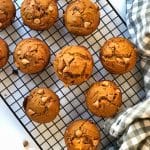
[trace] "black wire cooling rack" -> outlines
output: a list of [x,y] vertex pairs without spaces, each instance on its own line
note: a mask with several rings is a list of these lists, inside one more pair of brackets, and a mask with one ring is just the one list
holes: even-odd
[[[101,130],[101,149],[106,150],[108,145],[113,144],[113,141],[107,133],[106,134],[103,127],[105,120],[104,118],[97,117],[91,114],[87,109],[84,99],[84,92],[88,89],[91,84],[95,82],[103,79],[112,80],[120,87],[123,94],[123,102],[122,109],[129,107],[137,103],[142,100],[145,94],[143,89],[142,74],[140,71],[139,62],[137,64],[135,68],[130,72],[123,75],[113,75],[108,73],[102,66],[99,60],[99,50],[105,41],[110,38],[116,36],[121,36],[129,38],[128,32],[124,22],[111,5],[108,0],[100,0],[96,2],[100,6],[101,20],[100,24],[98,28],[92,35],[85,37],[76,37],[72,35],[68,32],[64,26],[62,16],[68,2],[65,0],[58,0],[59,14],[59,18],[55,24],[51,29],[41,32],[34,31],[23,25],[22,20],[20,14],[20,10],[21,0],[17,0],[13,3],[15,3],[17,9],[16,18],[12,26],[10,26],[6,29],[0,31],[0,37],[4,39],[9,45],[10,51],[9,63],[2,69],[0,71],[0,96],[18,120],[30,135],[39,147],[39,149],[46,150],[66,150],[63,135],[67,125],[72,121],[80,118],[89,119],[96,123]],[[79,86],[75,86],[65,87],[55,74],[52,65],[53,60],[56,52],[66,45],[83,45],[87,47],[91,53],[94,59],[94,70],[91,78]],[[19,41],[28,37],[36,37],[41,39],[46,42],[49,46],[52,54],[51,61],[46,69],[42,72],[38,74],[32,75],[23,74],[16,69],[13,62],[13,52],[16,45]],[[38,124],[30,120],[25,114],[22,105],[24,99],[29,93],[31,89],[36,87],[48,87],[55,91],[60,98],[61,108],[59,116],[52,122],[45,124]]]

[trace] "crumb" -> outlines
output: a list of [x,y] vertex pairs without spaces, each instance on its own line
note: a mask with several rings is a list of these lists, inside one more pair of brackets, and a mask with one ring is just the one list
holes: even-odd
[[18,70],[14,69],[12,70],[12,74],[17,75],[18,75]]
[[29,145],[28,141],[26,140],[24,141],[23,142],[23,146],[26,147]]

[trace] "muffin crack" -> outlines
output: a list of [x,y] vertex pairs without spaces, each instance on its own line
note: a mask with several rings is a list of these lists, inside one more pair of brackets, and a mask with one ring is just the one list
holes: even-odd
[[113,99],[112,101],[107,98],[107,96],[102,96],[102,97],[98,99],[100,100],[98,100],[101,105],[101,101],[105,100],[116,107],[120,107],[116,104],[112,102],[116,99]]
[[[89,58],[84,55],[80,54],[81,53],[77,53],[71,54],[73,53],[67,53],[71,56],[66,55],[69,57],[63,57],[62,55],[64,66],[62,63],[62,68],[60,68],[60,69],[64,75],[65,76],[69,76],[73,78],[75,78],[79,76],[84,76],[85,71],[87,67],[87,63],[85,61],[83,64],[82,70],[77,72],[78,73],[72,73],[72,69],[75,69],[70,67],[72,66],[70,65],[74,65],[72,64],[77,63],[78,57],[82,59],[89,60]],[[70,60],[69,58],[70,56]]]
[[72,54],[72,53],[69,52],[67,53],[74,57],[77,56],[87,60],[91,60],[90,59],[88,56],[84,55],[80,54],[82,53],[77,53],[77,52]]
[[0,60],[2,60],[6,58],[6,56],[1,56],[0,54]]

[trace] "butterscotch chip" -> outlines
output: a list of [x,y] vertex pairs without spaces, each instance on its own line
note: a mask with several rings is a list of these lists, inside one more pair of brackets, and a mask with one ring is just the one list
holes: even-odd
[[42,96],[41,101],[45,103],[46,102],[49,100],[49,97],[43,97]]
[[[25,65],[29,64],[30,62],[30,61],[26,59],[22,59],[22,64]],[[17,52],[17,54],[18,54],[18,53]]]
[[100,104],[99,100],[98,100],[94,102],[93,105],[95,108],[99,108]]
[[49,11],[53,11],[54,10],[53,6],[49,5],[48,9]]
[[75,134],[77,137],[81,137],[82,133],[82,132],[79,128],[75,133]]
[[50,57],[50,52],[49,48],[46,43],[36,38],[27,38],[29,39],[25,39],[18,43],[15,49],[14,54],[14,60],[16,67],[22,71],[23,72],[29,74],[36,73],[41,71],[48,65]]
[[28,114],[31,116],[36,113],[31,109],[28,109]]
[[70,32],[76,35],[85,35],[85,36],[90,34],[96,30],[99,24],[100,20],[100,14],[98,5],[94,3],[90,0],[75,0],[71,1],[69,5],[68,5],[64,14],[64,19],[65,25],[69,32]]
[[94,146],[97,146],[99,144],[99,140],[94,140],[92,141]]
[[84,26],[85,28],[89,28],[91,24],[90,22],[84,22]]
[[40,24],[41,20],[40,22],[40,19],[34,19],[34,23],[36,24]]
[[14,19],[16,14],[16,10],[15,6],[12,1],[13,0],[0,0],[0,29],[3,29],[10,25]]
[[93,84],[89,89],[86,94],[86,103],[89,110],[95,115],[101,117],[113,117],[118,111],[122,103],[122,95],[120,90],[117,86],[116,84],[111,81],[101,81]]
[[[30,93],[29,96],[26,97],[23,103],[24,109],[27,116],[32,120],[39,123],[47,123],[55,119],[59,112],[60,106],[59,99],[57,95],[50,89],[46,88],[35,88],[37,89],[33,89]],[[38,93],[40,92],[38,91],[43,91],[42,95]],[[47,98],[44,100],[44,104],[43,102],[43,98]]]
[[93,61],[92,57],[87,48],[86,48],[82,46],[66,46],[57,54],[55,59],[53,63],[55,71],[61,81],[62,80],[65,84],[66,85],[76,85],[80,84],[85,81],[91,76],[93,68]]
[[133,69],[136,63],[137,57],[136,49],[134,45],[128,40],[124,38],[120,37],[114,37],[105,42],[100,51],[100,59],[105,69],[109,71],[111,73],[118,74],[122,74],[127,72]]
[[71,123],[66,129],[64,136],[65,141],[67,148],[67,150],[97,150],[100,142],[100,132],[99,130],[94,123],[90,122],[92,121],[85,120],[81,119],[83,120],[77,120]]
[[23,140],[23,145],[24,147],[28,147],[29,143],[29,142],[25,140],[24,142]]
[[43,94],[44,92],[44,90],[42,89],[40,89],[36,92],[39,94]]
[[4,40],[0,38],[0,68],[4,67],[8,61],[9,55],[9,49],[7,44]]
[[17,51],[17,55],[20,55],[21,53],[21,51]]
[[48,29],[56,22],[58,15],[58,9],[57,4],[55,0],[24,0],[21,6],[21,14],[24,24],[30,27],[31,29],[36,30],[44,30]]

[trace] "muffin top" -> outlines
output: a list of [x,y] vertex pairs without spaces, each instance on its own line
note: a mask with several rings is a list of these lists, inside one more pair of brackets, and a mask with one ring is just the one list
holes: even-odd
[[8,60],[9,55],[9,51],[7,43],[2,39],[0,37],[0,68],[4,67],[6,64]]
[[0,29],[4,29],[5,28],[12,23],[13,19],[14,19],[16,14],[16,10],[15,6],[12,1],[13,0],[0,0]]
[[46,43],[36,38],[27,38],[18,43],[18,44],[15,49],[14,54],[14,60],[16,67],[22,71],[23,72],[29,74],[36,73],[41,71],[48,65],[50,57],[50,52],[49,48]]
[[58,16],[58,11],[57,4],[55,0],[24,0],[21,6],[21,14],[24,24],[28,26],[32,29],[37,30],[45,30],[51,27],[55,22]]
[[72,33],[76,35],[88,35],[92,33],[98,27],[100,20],[100,14],[98,5],[93,3],[91,0],[74,0],[72,1],[71,1],[69,5],[68,5],[64,14],[64,20],[66,28]]
[[100,138],[100,132],[99,130],[94,123],[88,120],[83,120],[83,119],[81,120],[77,120],[71,123],[67,128],[64,135],[65,142],[67,146],[68,150],[97,150],[98,146],[99,146]]
[[125,73],[129,71],[135,66],[136,62],[137,55],[136,53],[136,49],[134,45],[128,40],[124,38],[120,37],[114,37],[105,42],[100,51],[100,58],[102,63],[106,70],[108,70],[110,73],[121,74]]
[[86,94],[86,103],[88,108],[91,112],[97,116],[102,117],[111,117],[115,115],[118,111],[122,103],[122,95],[120,90],[117,86],[116,84],[111,81],[104,81],[97,82],[92,85],[89,89]]
[[50,89],[46,88],[36,88],[32,90],[29,96],[26,97],[23,104],[25,112],[30,119],[36,122],[41,123],[47,123],[55,119],[59,112],[59,106],[60,108],[59,100],[58,96]]
[[54,66],[55,71],[58,76],[65,84],[66,85],[76,85],[80,84],[85,81],[91,76],[93,68],[93,60],[91,55],[87,48],[86,48],[82,46],[66,46],[57,54],[53,64]]

